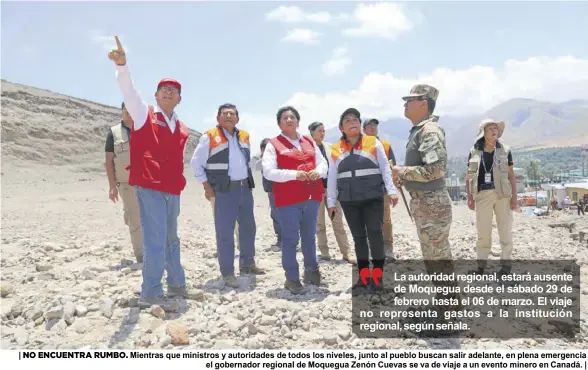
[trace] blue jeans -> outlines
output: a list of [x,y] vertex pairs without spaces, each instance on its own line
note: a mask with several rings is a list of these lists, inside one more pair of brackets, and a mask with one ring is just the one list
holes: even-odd
[[224,277],[234,275],[235,242],[234,235],[235,224],[238,220],[239,234],[239,243],[240,251],[239,264],[241,268],[253,265],[255,256],[255,248],[256,226],[254,215],[254,203],[252,190],[246,185],[234,189],[228,192],[215,192],[215,226],[217,246],[217,255],[221,273]]
[[185,273],[180,261],[180,242],[177,230],[178,226],[177,221],[180,211],[180,196],[136,186],[136,194],[139,205],[143,240],[143,266],[142,271],[143,279],[141,295],[145,297],[163,296],[162,280],[164,269],[167,273],[167,284],[171,287],[181,287],[186,285]]
[[304,259],[304,265],[305,271],[314,271],[318,269],[318,265],[316,249],[316,228],[320,203],[311,199],[301,203],[289,206],[277,207],[277,212],[281,227],[282,241],[282,264],[288,280],[300,280],[299,266],[296,257],[296,251],[299,240],[301,243],[301,249]]
[[278,244],[281,244],[282,237],[281,234],[281,230],[278,216],[277,215],[277,210],[275,204],[274,197],[273,193],[269,192],[268,195],[270,206],[270,215],[272,219],[273,223],[273,227],[278,240]]

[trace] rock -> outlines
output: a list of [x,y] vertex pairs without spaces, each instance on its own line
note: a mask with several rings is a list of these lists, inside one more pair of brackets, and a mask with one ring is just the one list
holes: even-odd
[[340,338],[346,341],[350,339],[352,333],[351,332],[349,329],[342,329],[337,333]]
[[167,325],[166,333],[171,337],[171,344],[176,345],[185,345],[189,344],[189,329],[183,324],[174,322]]
[[14,302],[12,300],[6,299],[4,300],[3,300],[0,306],[1,310],[1,314],[2,318],[6,318],[11,315],[11,314],[13,307]]
[[64,315],[64,310],[63,306],[59,305],[48,310],[45,314],[45,318],[48,320],[57,319],[61,319]]
[[36,266],[36,271],[41,272],[49,271],[49,270],[53,269],[53,266],[49,264],[45,263],[37,263]]
[[113,314],[114,301],[109,298],[105,297],[100,300],[99,309],[101,313],[104,317],[111,318]]
[[323,342],[328,345],[336,345],[338,340],[337,341],[337,336],[331,332],[325,332],[324,334],[323,332],[322,338]]
[[16,342],[19,347],[23,347],[24,346],[28,343],[29,339],[29,334],[26,329],[20,327],[15,330],[15,331],[13,335]]
[[265,326],[274,326],[277,320],[275,317],[267,316],[268,315],[263,315],[260,320],[260,325]]
[[153,305],[150,310],[151,314],[156,317],[162,319],[164,319],[166,315],[166,313],[163,308],[158,305]]
[[71,316],[73,317],[75,313],[75,308],[76,308],[75,304],[71,301],[70,300],[66,300],[64,304],[64,316]]
[[14,293],[14,289],[12,285],[10,283],[3,281],[1,282],[0,283],[0,297],[3,298],[7,297],[9,295]]
[[75,308],[75,315],[79,317],[84,316],[88,311],[88,310],[85,306],[81,305],[76,305]]
[[225,317],[225,322],[228,328],[231,332],[235,332],[239,331],[244,324],[243,322],[239,320],[232,317],[227,317],[226,319]]

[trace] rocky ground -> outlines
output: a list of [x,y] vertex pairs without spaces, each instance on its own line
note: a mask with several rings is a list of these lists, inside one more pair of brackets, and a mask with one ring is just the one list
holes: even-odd
[[[255,191],[257,231],[257,263],[268,270],[268,274],[257,278],[239,277],[244,286],[236,290],[222,287],[218,272],[211,210],[199,185],[190,179],[183,196],[179,230],[182,247],[182,258],[189,284],[202,290],[202,299],[182,302],[179,312],[164,312],[159,309],[140,310],[136,305],[141,279],[141,269],[132,264],[133,254],[122,216],[122,205],[109,202],[105,175],[96,172],[78,173],[64,167],[39,166],[4,160],[2,171],[2,217],[1,348],[10,348],[176,348],[274,348],[412,348],[517,349],[530,348],[553,349],[588,348],[586,336],[586,303],[588,288],[582,287],[582,333],[574,340],[552,339],[471,339],[438,340],[413,337],[390,339],[359,339],[350,330],[351,304],[351,268],[340,259],[330,227],[328,232],[335,260],[320,263],[325,285],[302,296],[293,296],[283,290],[283,273],[280,254],[268,249],[275,240],[269,215],[267,198],[260,185]],[[574,240],[566,227],[548,227],[549,223],[568,219],[573,215],[527,216],[517,212],[514,225],[515,240],[514,259],[551,259],[576,258],[581,265],[585,282],[588,244]],[[455,206],[451,240],[455,258],[474,258],[475,229],[473,213],[464,204]],[[420,257],[420,249],[414,227],[400,203],[393,211],[396,257],[406,259]]]

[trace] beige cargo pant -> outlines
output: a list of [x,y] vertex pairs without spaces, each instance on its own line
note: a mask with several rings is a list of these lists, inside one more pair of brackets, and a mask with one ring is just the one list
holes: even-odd
[[[235,244],[236,250],[240,250],[239,247],[239,236],[238,225],[239,227],[238,221],[236,221],[234,234],[235,240]],[[212,208],[213,218],[214,220],[215,210],[214,212],[215,206],[215,199],[217,198],[212,198],[210,201],[211,206]],[[217,252],[215,252],[213,257],[217,257]]]
[[512,226],[513,217],[509,197],[499,198],[495,190],[483,190],[478,193],[475,199],[476,225],[478,236],[476,246],[478,266],[484,269],[487,265],[487,260],[491,251],[492,241],[492,232],[494,213],[496,216],[496,222],[501,248],[501,263],[503,267],[510,268],[511,264],[511,256],[513,247]]
[[139,206],[134,187],[129,185],[128,183],[118,183],[118,190],[123,203],[123,215],[125,224],[128,226],[132,243],[134,254],[138,263],[143,263],[143,242]]
[[[336,210],[334,219],[331,222],[339,249],[344,258],[349,257],[349,241],[344,227],[343,218],[343,211],[338,200],[336,203]],[[319,207],[316,232],[317,234],[317,246],[322,256],[330,259],[326,229],[326,218],[327,210],[325,205],[326,203],[326,195],[323,196],[321,203]]]

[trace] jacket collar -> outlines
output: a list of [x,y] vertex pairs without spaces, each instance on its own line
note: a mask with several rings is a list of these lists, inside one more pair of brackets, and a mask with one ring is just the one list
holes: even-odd
[[[484,149],[484,145],[485,141],[484,137],[482,137],[475,142],[474,147],[475,149],[483,151]],[[496,143],[496,148],[501,148],[502,146],[499,140],[497,140]]]

